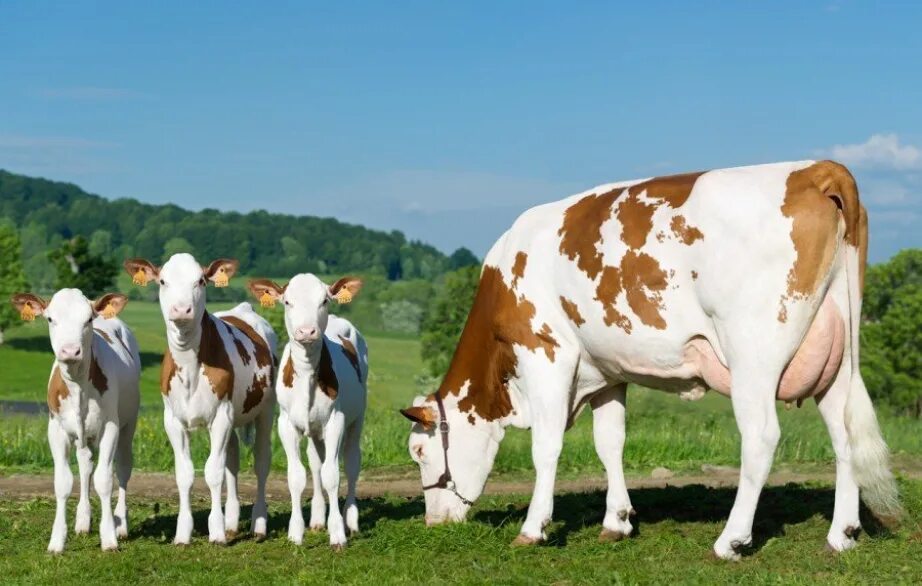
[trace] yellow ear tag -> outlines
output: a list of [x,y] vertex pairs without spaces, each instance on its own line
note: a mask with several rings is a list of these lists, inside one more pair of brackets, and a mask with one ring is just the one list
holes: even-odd
[[23,307],[20,313],[20,316],[23,321],[30,321],[30,322],[35,320],[35,313],[30,305],[27,302]]
[[222,267],[214,278],[214,282],[215,286],[220,288],[227,287],[229,283],[229,279]]
[[259,300],[262,307],[267,308],[274,308],[276,304],[275,299],[266,291],[260,296]]
[[115,307],[110,303],[105,306],[106,307],[102,310],[101,314],[104,319],[111,319],[115,317],[118,313]]
[[147,272],[143,269],[139,269],[133,276],[132,280],[133,284],[141,286],[146,286],[148,282]]
[[339,304],[347,304],[351,302],[353,298],[353,294],[346,288],[342,288],[336,293],[335,298]]

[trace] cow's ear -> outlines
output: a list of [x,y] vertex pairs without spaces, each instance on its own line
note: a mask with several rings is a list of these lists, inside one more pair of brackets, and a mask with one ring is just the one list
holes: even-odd
[[11,298],[11,303],[19,313],[22,320],[27,321],[34,321],[35,317],[43,314],[47,304],[42,298],[30,293],[16,293]]
[[108,293],[93,302],[94,311],[106,319],[111,319],[118,315],[124,308],[128,302],[127,296],[119,293]]
[[206,278],[214,283],[216,287],[227,287],[231,278],[236,274],[240,263],[234,259],[217,259],[211,263],[208,267],[203,270]]
[[248,289],[255,298],[258,299],[262,307],[271,308],[280,300],[284,292],[284,288],[269,279],[256,279],[248,281]]
[[404,409],[400,409],[400,413],[412,422],[421,424],[427,430],[434,428],[438,420],[435,410],[427,406],[415,406]]
[[333,285],[329,287],[329,293],[331,297],[341,304],[345,304],[351,302],[361,289],[363,285],[363,281],[357,277],[351,276],[347,276],[339,279]]
[[132,278],[134,284],[142,286],[146,286],[150,281],[158,279],[161,268],[142,258],[132,258],[124,261],[123,265],[126,271]]

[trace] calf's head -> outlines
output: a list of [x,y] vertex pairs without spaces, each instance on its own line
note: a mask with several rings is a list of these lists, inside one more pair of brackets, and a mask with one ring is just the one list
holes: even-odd
[[31,320],[39,316],[44,316],[48,324],[50,341],[56,360],[65,365],[83,362],[90,358],[94,319],[101,315],[109,319],[117,314],[127,305],[127,297],[121,294],[109,293],[94,301],[87,299],[79,289],[63,289],[54,294],[49,303],[32,293],[18,293],[12,297],[11,302],[25,320]]
[[201,322],[205,309],[206,296],[205,289],[208,282],[212,282],[217,286],[226,286],[230,278],[236,273],[239,263],[231,259],[219,259],[212,262],[207,268],[200,265],[191,254],[182,253],[173,255],[161,268],[147,260],[138,258],[126,260],[124,266],[127,273],[131,275],[135,284],[144,285],[151,281],[156,281],[159,285],[159,300],[162,312],[168,331],[183,335],[195,330]]
[[281,286],[268,279],[259,279],[250,281],[248,286],[252,294],[265,306],[270,307],[281,301],[284,307],[286,330],[291,341],[308,347],[321,338],[328,325],[330,302],[347,303],[361,290],[362,282],[359,278],[349,276],[339,279],[329,287],[313,274],[306,273],[297,275],[290,280],[287,285]]
[[[399,411],[413,423],[408,445],[410,457],[419,465],[424,492],[427,525],[463,521],[471,505],[482,493],[504,434],[503,428],[495,422],[487,422],[468,413],[462,412],[451,397],[444,403],[447,431],[442,424],[434,396],[427,397],[417,396],[412,407]],[[449,470],[452,482],[443,482],[446,478]],[[447,445],[443,439],[443,433],[447,434]]]

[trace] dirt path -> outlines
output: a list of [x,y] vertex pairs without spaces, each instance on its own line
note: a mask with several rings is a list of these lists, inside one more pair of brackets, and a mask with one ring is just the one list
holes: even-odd
[[[628,488],[659,488],[669,486],[703,485],[709,487],[735,487],[738,479],[738,469],[729,467],[704,467],[702,473],[676,475],[666,479],[636,476],[628,478]],[[0,477],[0,499],[23,499],[37,497],[49,497],[53,495],[53,477],[49,474],[13,474]],[[372,476],[359,480],[358,489],[359,497],[377,497],[387,495],[413,497],[422,495],[418,477],[382,477]],[[173,497],[177,491],[172,473],[135,473],[131,480],[129,491],[132,495],[148,498]],[[771,475],[767,483],[771,486],[808,482],[833,485],[836,476],[832,470],[803,472],[780,470]],[[529,494],[533,488],[532,480],[506,479],[500,477],[487,483],[486,494]],[[588,492],[606,489],[605,477],[594,476],[575,480],[564,479],[557,481],[557,492]],[[274,473],[270,477],[267,489],[268,497],[273,500],[290,498],[284,474]],[[242,474],[239,483],[242,498],[251,499],[255,494],[255,477]],[[200,473],[195,480],[193,493],[196,498],[207,499],[208,490]],[[922,470],[908,469],[900,471],[905,477],[922,480]],[[311,490],[309,485],[306,494]]]

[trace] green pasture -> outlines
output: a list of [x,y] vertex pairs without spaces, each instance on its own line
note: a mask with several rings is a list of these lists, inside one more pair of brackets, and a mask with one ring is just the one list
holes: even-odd
[[[625,458],[627,468],[638,472],[662,465],[678,471],[700,469],[702,464],[731,465],[738,464],[738,436],[729,401],[711,393],[698,402],[683,402],[675,396],[633,387],[628,396],[628,435]],[[432,382],[422,377],[424,369],[419,357],[419,343],[416,339],[369,335],[368,340],[370,351],[369,404],[363,441],[365,474],[401,474],[412,470],[406,451],[408,424],[396,410],[411,403],[414,394],[430,391]],[[121,316],[134,330],[142,350],[142,415],[134,446],[136,467],[141,470],[172,471],[173,457],[161,421],[159,386],[159,360],[166,341],[158,304],[136,301],[130,303]],[[43,319],[9,330],[6,343],[0,346],[0,400],[43,401],[52,357]],[[780,464],[832,464],[833,456],[824,426],[812,402],[791,411],[778,407],[784,435],[775,460]],[[0,426],[0,471],[48,471],[52,464],[45,437],[45,417],[5,415]],[[568,433],[560,466],[562,474],[572,476],[603,472],[592,445],[591,420],[588,409]],[[886,439],[897,457],[912,459],[922,455],[922,435],[917,421],[880,415]],[[521,474],[531,470],[530,439],[527,431],[510,430],[498,456],[496,471]],[[204,433],[194,435],[193,448],[197,467],[204,466],[207,444]],[[273,470],[285,470],[285,456],[277,440],[273,450]],[[211,311],[225,309],[231,304],[214,304]]]

